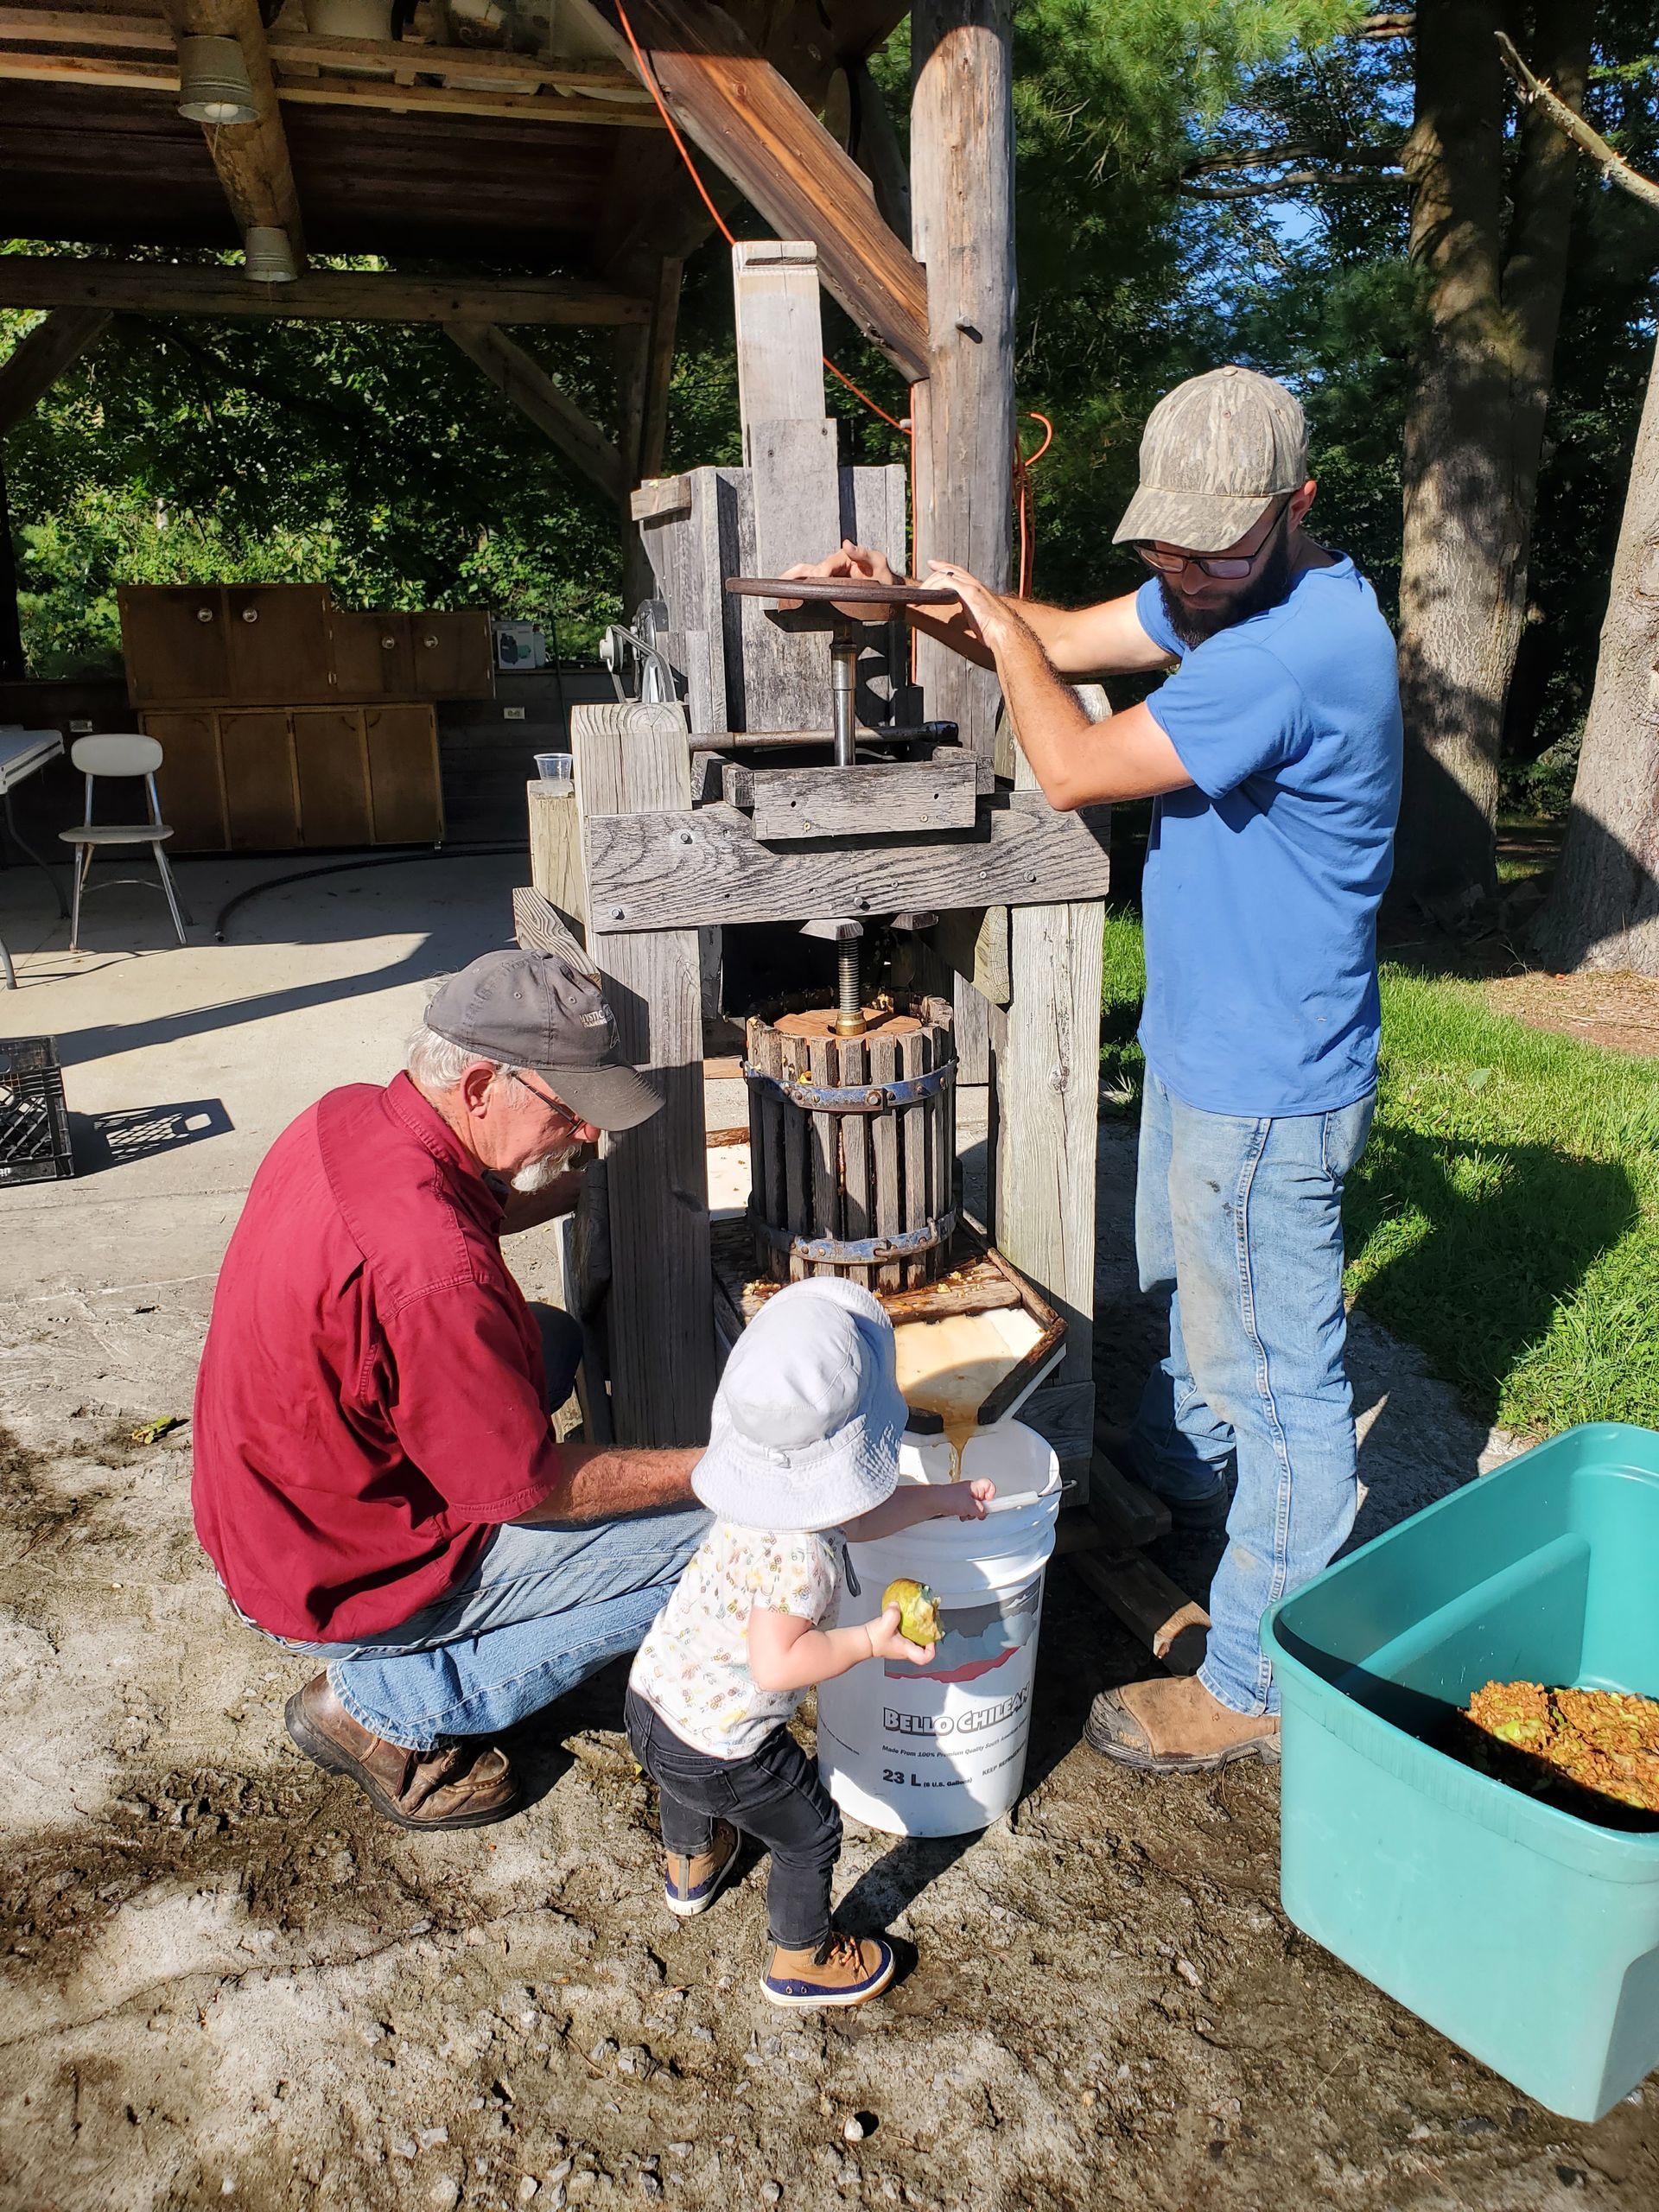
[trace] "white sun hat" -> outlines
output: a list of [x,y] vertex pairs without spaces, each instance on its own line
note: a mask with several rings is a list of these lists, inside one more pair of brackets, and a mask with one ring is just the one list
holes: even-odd
[[899,1442],[907,1425],[906,1408],[896,1384],[893,1327],[876,1298],[855,1284],[828,1277],[808,1279],[776,1293],[750,1323],[730,1354],[713,1405],[709,1445],[693,1472],[692,1487],[698,1498],[722,1519],[767,1531],[810,1531],[831,1528],[885,1503],[897,1485]]

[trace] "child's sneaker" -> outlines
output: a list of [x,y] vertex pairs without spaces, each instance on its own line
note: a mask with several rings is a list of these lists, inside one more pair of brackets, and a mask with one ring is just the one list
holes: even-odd
[[668,1909],[678,1916],[693,1916],[707,1910],[736,1865],[741,1839],[736,1829],[724,1821],[716,1821],[709,1850],[691,1856],[667,1853],[664,1893]]
[[891,1982],[896,1964],[891,1948],[878,1939],[856,1939],[833,1929],[817,1948],[789,1948],[774,1944],[770,1965],[762,1982],[763,1994],[776,2005],[798,2009],[860,2005],[880,1993]]

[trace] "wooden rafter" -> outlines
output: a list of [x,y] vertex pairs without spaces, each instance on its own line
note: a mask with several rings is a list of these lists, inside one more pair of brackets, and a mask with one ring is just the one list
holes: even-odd
[[27,334],[0,367],[0,436],[29,413],[67,367],[98,340],[111,318],[108,311],[82,306],[54,309],[41,324]]
[[[633,73],[607,65],[547,62],[514,53],[429,44],[410,39],[379,41],[272,29],[266,36],[273,65],[397,67],[454,85],[479,81],[495,87],[505,79],[531,90],[543,87],[650,105]],[[173,54],[175,37],[162,17],[0,5],[0,41],[25,41],[33,48],[83,46]]]
[[274,227],[285,232],[296,264],[304,261],[303,224],[257,0],[162,0],[168,21],[176,37],[203,35],[232,38],[239,47],[252,90],[256,120],[237,126],[202,126],[208,150],[239,231],[245,238],[254,227]]
[[927,374],[926,284],[924,270],[879,216],[862,173],[770,60],[713,0],[626,0],[628,18],[677,122],[783,238],[810,239],[817,245],[824,283],[849,315],[912,380]]
[[[512,53],[272,31],[264,39],[279,101],[483,116],[531,114],[535,119],[659,130],[657,110],[632,73],[607,65],[550,63]],[[0,77],[167,93],[177,90],[174,32],[162,17],[38,10],[0,5]],[[356,66],[369,73],[318,75],[320,67],[340,73]],[[97,47],[99,54],[62,50]]]
[[620,452],[577,404],[569,397],[523,347],[491,326],[445,324],[448,337],[558,449],[613,503],[620,505],[626,496]]
[[455,280],[358,271],[309,270],[295,283],[274,286],[251,284],[233,267],[0,254],[0,306],[147,314],[343,321],[496,324],[647,325],[654,310],[650,299],[575,280],[515,278]]

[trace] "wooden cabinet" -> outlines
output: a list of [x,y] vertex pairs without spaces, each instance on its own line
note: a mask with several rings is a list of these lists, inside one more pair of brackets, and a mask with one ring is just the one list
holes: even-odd
[[[291,716],[298,791],[301,841],[308,846],[347,846],[378,842],[374,833],[368,755],[365,742],[364,712],[350,708],[294,712]],[[432,840],[442,834],[441,821]]]
[[414,613],[336,608],[321,585],[217,585],[196,587],[123,587],[118,594],[130,696],[141,708],[260,707],[275,699],[291,706],[488,697],[494,692],[490,613],[483,608]]
[[493,688],[493,649],[489,614],[483,608],[420,613],[407,617],[410,627],[415,696],[429,699],[454,699],[492,696]]
[[435,717],[429,706],[398,705],[364,710],[376,843],[437,842],[443,834]]
[[328,596],[321,585],[227,586],[225,594],[232,699],[245,702],[329,701],[338,696],[330,648]]
[[367,702],[407,699],[416,695],[410,615],[401,611],[359,611],[334,609],[331,616],[334,664],[339,699]]
[[156,772],[157,793],[164,821],[173,829],[172,850],[181,852],[226,849],[229,841],[218,734],[213,714],[202,711],[151,712],[143,717],[145,729],[163,747],[163,762]]
[[271,707],[145,712],[139,719],[164,750],[156,781],[165,817],[175,830],[175,847],[182,851],[321,849],[393,843],[441,843],[444,834],[435,712],[430,705],[404,702],[380,707]]
[[283,709],[226,711],[217,716],[231,849],[287,849],[301,842],[298,791],[288,716]]
[[219,587],[120,587],[118,595],[130,697],[135,705],[225,699],[232,696],[224,594]]

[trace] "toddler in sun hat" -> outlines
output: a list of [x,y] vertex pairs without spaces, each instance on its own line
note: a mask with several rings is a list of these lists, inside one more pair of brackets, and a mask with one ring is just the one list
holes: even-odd
[[733,1870],[744,1832],[771,1849],[767,1911],[772,1947],[761,1988],[773,2004],[800,2008],[861,2004],[888,1985],[895,1965],[888,1945],[836,1930],[830,1917],[831,1879],[842,1838],[839,1812],[787,1725],[804,1689],[874,1657],[926,1665],[934,1653],[900,1637],[896,1605],[868,1625],[835,1625],[849,1541],[872,1541],[931,1517],[982,1518],[995,1486],[988,1481],[898,1487],[898,1453],[908,1416],[896,1382],[893,1325],[874,1295],[841,1279],[815,1277],[776,1293],[731,1351],[713,1407],[710,1443],[692,1476],[694,1491],[717,1517],[636,1655],[626,1705],[633,1752],[658,1787],[668,1909],[682,1917],[706,1910]]

